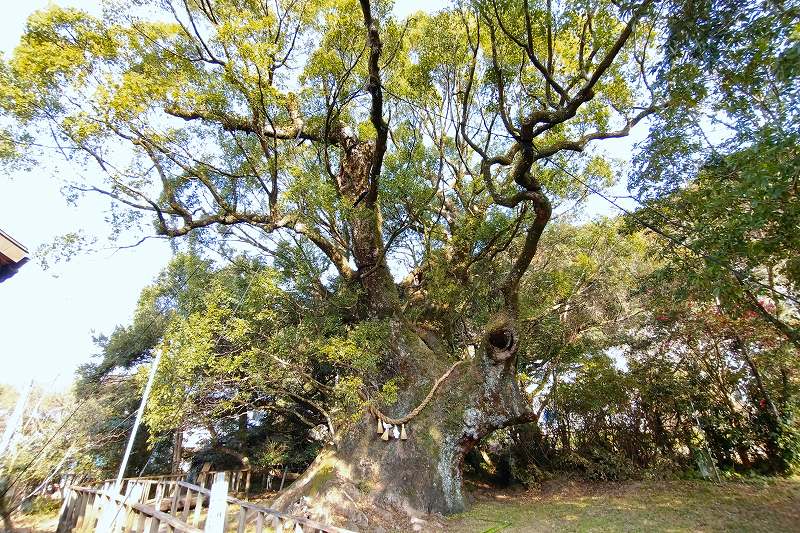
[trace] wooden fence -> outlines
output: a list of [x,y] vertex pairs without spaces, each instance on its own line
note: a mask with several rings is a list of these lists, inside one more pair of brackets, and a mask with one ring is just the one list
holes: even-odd
[[[138,500],[141,504],[151,500],[161,501],[172,497],[172,492],[175,482],[187,480],[185,474],[150,476],[127,478],[123,479],[120,487],[119,492],[130,498],[134,491],[138,496]],[[112,479],[93,483],[85,483],[81,485],[103,491],[107,491],[113,488],[116,480]]]
[[[224,531],[229,531],[228,527],[233,526],[230,530],[240,533],[244,532],[248,524],[254,523],[256,533],[261,533],[264,527],[270,527],[279,532],[285,532],[294,531],[299,532],[348,533],[354,532],[333,526],[323,524],[307,518],[294,516],[272,509],[230,496],[226,496],[226,502],[229,507],[239,508],[234,518],[228,517]],[[186,501],[200,500],[211,497],[211,491],[201,487],[183,482],[177,482],[178,486],[186,489],[185,497]],[[184,508],[184,513],[188,512]]]
[[[245,468],[236,470],[216,471],[202,471],[198,474],[196,484],[209,489],[209,484],[215,474],[223,472],[227,475],[230,483],[230,491],[249,495],[253,484],[263,489],[270,490],[274,488],[279,491],[283,490],[284,486],[287,481],[290,483],[298,478],[302,474],[293,472],[289,472],[289,467],[280,465],[275,467],[252,469]],[[277,488],[272,486],[277,484]]]
[[203,533],[202,529],[190,525],[169,514],[135,501],[131,501],[121,495],[85,487],[71,487],[62,507],[62,511],[56,533],[68,532],[105,533],[127,532],[134,533],[157,533],[165,530],[171,533]]
[[228,492],[228,479],[224,473],[216,473],[212,489],[175,479],[132,478],[125,480],[123,495],[114,494],[114,485],[106,482],[99,488],[71,487],[63,503],[57,533],[65,533],[69,531],[107,533],[158,533],[163,531],[179,533],[220,533],[229,531],[261,533],[268,529],[282,533],[322,532],[327,533],[353,533],[347,530],[320,523],[307,518],[294,516],[230,496]]

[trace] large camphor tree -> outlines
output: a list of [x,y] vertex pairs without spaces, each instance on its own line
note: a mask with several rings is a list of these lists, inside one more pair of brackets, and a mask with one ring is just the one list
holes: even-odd
[[[351,511],[369,503],[406,512],[456,512],[465,508],[460,467],[465,453],[496,429],[536,420],[528,398],[516,380],[518,357],[534,358],[518,325],[535,294],[520,295],[520,286],[556,204],[573,202],[612,173],[600,155],[580,155],[596,140],[626,136],[632,127],[664,105],[648,78],[661,41],[656,6],[650,2],[509,0],[459,2],[435,14],[418,13],[398,21],[389,2],[362,0],[132,0],[108,4],[101,19],[76,10],[52,7],[32,15],[19,47],[0,69],[0,102],[6,118],[1,145],[5,156],[36,159],[36,146],[53,143],[69,158],[94,168],[89,178],[71,184],[71,190],[108,196],[114,229],[134,227],[172,239],[191,235],[204,244],[251,245],[265,257],[292,247],[323,265],[315,291],[324,299],[348,291],[358,296],[341,319],[352,328],[371,323],[374,365],[370,375],[361,375],[341,356],[320,386],[332,385],[349,375],[356,378],[358,399],[333,430],[329,444],[302,477],[275,504],[284,508],[301,501],[322,518],[363,526]],[[395,438],[389,424],[404,430],[407,440]]]

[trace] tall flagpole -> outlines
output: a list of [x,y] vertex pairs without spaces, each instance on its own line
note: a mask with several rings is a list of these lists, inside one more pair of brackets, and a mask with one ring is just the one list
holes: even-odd
[[129,457],[131,453],[134,442],[152,386],[156,372],[158,366],[163,352],[159,349],[150,370],[147,383],[143,393],[142,399],[137,413],[131,434],[128,441],[126,449],[115,483],[115,492],[119,493],[123,476],[126,469]]
[[33,381],[32,379],[25,389],[21,392],[13,412],[7,423],[4,433],[0,441],[0,458],[2,458],[8,448],[9,448],[15,434],[22,424],[24,410],[33,386]]

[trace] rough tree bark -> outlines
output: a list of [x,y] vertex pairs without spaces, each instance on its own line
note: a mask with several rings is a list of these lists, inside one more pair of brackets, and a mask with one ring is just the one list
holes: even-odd
[[[356,281],[361,285],[369,316],[388,318],[392,326],[389,342],[391,354],[384,365],[388,369],[386,378],[398,378],[401,391],[397,404],[383,408],[387,417],[400,418],[422,404],[436,383],[456,364],[418,414],[407,425],[408,440],[392,438],[385,442],[376,431],[377,418],[365,409],[364,417],[344,434],[336,435],[334,444],[324,451],[301,477],[272,504],[276,507],[307,514],[321,521],[343,524],[359,529],[376,527],[369,509],[395,510],[402,515],[460,512],[464,509],[461,468],[465,454],[486,436],[497,429],[536,419],[535,414],[525,400],[515,378],[515,359],[520,340],[514,322],[516,298],[517,278],[511,278],[498,291],[497,298],[507,304],[487,326],[484,337],[473,358],[457,361],[450,355],[433,351],[440,343],[419,337],[417,329],[402,316],[398,290],[386,263],[377,198],[369,195],[376,176],[370,176],[377,143],[342,137],[342,164],[337,176],[338,191],[355,208],[349,213],[353,255],[357,270]],[[534,225],[537,238],[528,238],[535,244],[547,220],[539,218]]]
[[[400,418],[424,403],[424,407],[407,425],[408,440],[392,438],[385,442],[376,431],[376,414],[368,412],[344,434],[335,435],[335,443],[325,450],[299,479],[273,503],[275,507],[306,514],[321,521],[346,525],[358,529],[372,529],[378,525],[371,510],[380,508],[382,513],[396,511],[400,516],[430,513],[452,513],[465,510],[461,469],[465,454],[492,431],[537,418],[519,389],[515,374],[515,359],[519,342],[515,321],[519,280],[533,257],[539,237],[550,216],[549,202],[537,190],[533,192],[540,208],[527,234],[520,258],[498,288],[496,298],[505,304],[487,326],[475,356],[459,362],[435,347],[445,345],[429,331],[423,340],[414,324],[407,321],[401,310],[399,291],[386,263],[378,197],[370,193],[376,188],[375,155],[381,141],[363,141],[340,134],[341,162],[336,178],[339,194],[354,207],[349,214],[353,258],[357,269],[354,281],[362,287],[368,316],[390,319],[389,360],[384,362],[386,377],[398,379],[401,392],[397,404],[382,408],[387,417]],[[454,364],[458,362],[425,404],[425,398]]]
[[[408,440],[392,438],[384,442],[376,431],[377,419],[368,412],[347,434],[337,436],[335,444],[326,449],[300,478],[272,504],[276,507],[309,514],[318,519],[361,529],[377,527],[370,509],[380,508],[382,513],[394,510],[400,515],[415,516],[432,512],[446,514],[463,511],[465,507],[461,468],[466,453],[493,431],[508,426],[534,420],[536,416],[518,386],[515,376],[515,357],[518,344],[517,333],[511,318],[501,313],[490,323],[474,357],[461,361],[440,385],[425,408],[406,425]],[[398,418],[411,411],[420,404],[439,378],[453,365],[454,361],[434,352],[402,320],[395,320],[392,331],[395,362],[400,364],[407,388],[396,404],[383,410],[387,416]]]
[[[416,326],[406,320],[401,310],[399,292],[386,261],[377,192],[379,155],[384,125],[379,113],[372,121],[379,134],[376,140],[362,141],[340,133],[341,163],[336,177],[339,194],[354,207],[349,214],[353,258],[357,268],[355,281],[361,285],[369,315],[389,319],[392,325],[389,343],[391,358],[383,363],[388,377],[398,378],[401,391],[397,404],[383,408],[387,417],[400,418],[424,403],[424,407],[407,425],[408,440],[392,438],[385,442],[376,431],[376,414],[368,412],[345,434],[335,435],[335,443],[323,452],[297,481],[271,505],[275,507],[309,515],[321,521],[342,524],[358,529],[376,528],[374,508],[383,513],[395,511],[401,516],[464,511],[461,469],[465,454],[491,432],[504,427],[533,420],[537,417],[519,389],[515,374],[515,361],[519,340],[515,323],[519,281],[534,255],[538,241],[550,215],[550,208],[537,183],[528,184],[537,213],[527,234],[522,251],[495,295],[504,305],[487,327],[474,357],[459,362],[425,403],[435,385],[457,361],[434,347],[445,344],[418,335]],[[372,26],[365,6],[367,28]]]
[[[420,411],[406,424],[407,440],[392,438],[385,442],[377,431],[376,413],[368,412],[344,434],[340,434],[296,482],[273,503],[274,507],[359,529],[375,529],[380,523],[373,510],[411,516],[433,512],[447,514],[465,510],[462,486],[462,463],[467,452],[494,430],[537,419],[516,381],[515,360],[520,341],[515,323],[520,279],[530,264],[552,210],[538,183],[529,173],[532,164],[532,141],[526,141],[521,152],[531,157],[521,157],[511,174],[526,193],[501,204],[511,207],[524,200],[533,203],[535,213],[520,252],[506,278],[499,285],[496,296],[505,305],[487,325],[481,343],[473,357],[459,362],[436,348],[440,343],[422,339],[400,310],[398,289],[386,263],[378,199],[378,182],[389,129],[382,116],[382,93],[378,67],[382,43],[367,0],[361,0],[370,51],[368,89],[372,98],[370,118],[376,132],[376,140],[362,141],[339,132],[340,166],[336,177],[338,193],[354,207],[349,216],[353,258],[357,268],[356,280],[361,285],[370,314],[391,320],[390,360],[384,363],[392,377],[399,378],[400,394],[396,404],[383,408],[383,414],[396,420],[413,411]],[[484,177],[491,167],[484,165]]]

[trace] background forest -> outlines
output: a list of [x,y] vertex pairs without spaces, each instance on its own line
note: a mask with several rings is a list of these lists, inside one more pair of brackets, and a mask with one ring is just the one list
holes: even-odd
[[[554,477],[572,476],[593,480],[705,478],[792,474],[800,463],[800,7],[794,1],[679,0],[630,6],[598,1],[589,13],[623,13],[592,28],[569,3],[534,3],[555,18],[541,33],[559,55],[580,32],[615,31],[595,38],[612,42],[627,16],[642,18],[621,68],[609,72],[602,103],[591,102],[575,130],[557,128],[544,139],[554,147],[575,133],[591,136],[595,126],[615,138],[637,125],[647,130],[628,165],[612,159],[600,149],[559,149],[532,168],[541,184],[526,190],[547,195],[553,213],[519,282],[514,321],[519,344],[514,361],[516,384],[535,413],[533,421],[495,430],[464,455],[464,477],[501,484],[533,485]],[[317,242],[330,236],[301,231],[272,238],[221,223],[184,231],[160,219],[161,231],[177,239],[174,258],[142,293],[132,322],[96,338],[97,357],[80,369],[72,392],[65,396],[34,389],[22,425],[0,471],[0,508],[6,516],[51,476],[71,472],[103,479],[116,474],[151,362],[162,352],[155,384],[126,473],[131,476],[198,468],[207,461],[219,468],[284,466],[301,473],[326,448],[357,427],[366,406],[402,404],[406,381],[391,364],[392,317],[366,304],[361,291]],[[412,277],[423,264],[427,274],[398,288],[403,313],[427,343],[454,360],[474,358],[483,329],[498,307],[497,279],[514,268],[527,246],[524,228],[542,213],[537,199],[507,211],[475,199],[445,223],[447,208],[423,212],[418,207],[438,202],[438,184],[415,180],[419,170],[469,149],[463,168],[474,167],[475,152],[459,134],[436,147],[438,112],[427,92],[402,85],[384,96],[402,120],[389,138],[379,208],[387,270]],[[14,124],[53,120],[63,126],[62,140],[84,149],[88,164],[109,164],[92,152],[96,138],[117,127],[113,119],[94,130],[85,114],[56,99],[57,75],[80,77],[55,60],[52,73],[40,59],[70,26],[103,62],[117,60],[92,33],[104,31],[74,12],[54,7],[34,15],[15,57],[0,64],[0,108]],[[309,182],[306,171],[321,172],[322,148],[308,160],[302,140],[290,146],[293,182],[270,206],[291,205],[305,218],[341,225],[360,201],[345,207],[329,188]],[[440,18],[471,10],[490,20],[498,6],[511,12],[510,2],[475,2],[442,14],[421,14],[407,27],[382,12],[386,48],[429,34]],[[354,2],[355,18],[329,22],[327,57],[319,51],[304,73],[308,81],[341,74],[335,53],[364,22]],[[423,83],[416,68],[440,69],[445,77],[463,66],[449,64],[447,43],[431,40],[406,54],[419,58],[386,76]],[[486,86],[504,88],[503,76],[514,76],[513,47],[498,13],[487,61]],[[106,101],[108,113],[143,113],[136,100],[161,92],[146,83],[156,65],[142,61],[139,80]],[[247,155],[258,148],[234,137],[219,140],[236,170],[213,169],[214,179],[245,170]],[[24,135],[10,127],[0,137],[0,151],[10,164],[28,164]],[[8,425],[19,392],[0,388],[0,432]],[[610,204],[619,215],[594,218],[586,206],[590,198]],[[142,223],[138,217],[114,211],[114,227]],[[468,284],[447,269],[462,260],[471,277]],[[364,105],[362,131],[382,130]],[[619,135],[612,132],[613,112],[629,117]],[[296,106],[271,93],[287,110],[282,118],[295,120]],[[217,93],[193,96],[215,110]],[[122,206],[124,187],[118,184],[108,195]],[[143,137],[136,141],[144,152],[161,149]],[[475,198],[495,198],[495,191],[469,189]],[[415,138],[415,127],[434,131],[426,141]],[[239,192],[221,187],[223,204]],[[374,85],[360,92],[374,104]],[[506,111],[491,110],[498,125]],[[366,80],[373,73],[356,60]],[[43,95],[35,103],[24,90]],[[62,60],[75,60],[67,46]],[[341,120],[359,121],[356,111]],[[463,243],[469,259],[457,255]],[[182,153],[173,166],[187,163]]]

